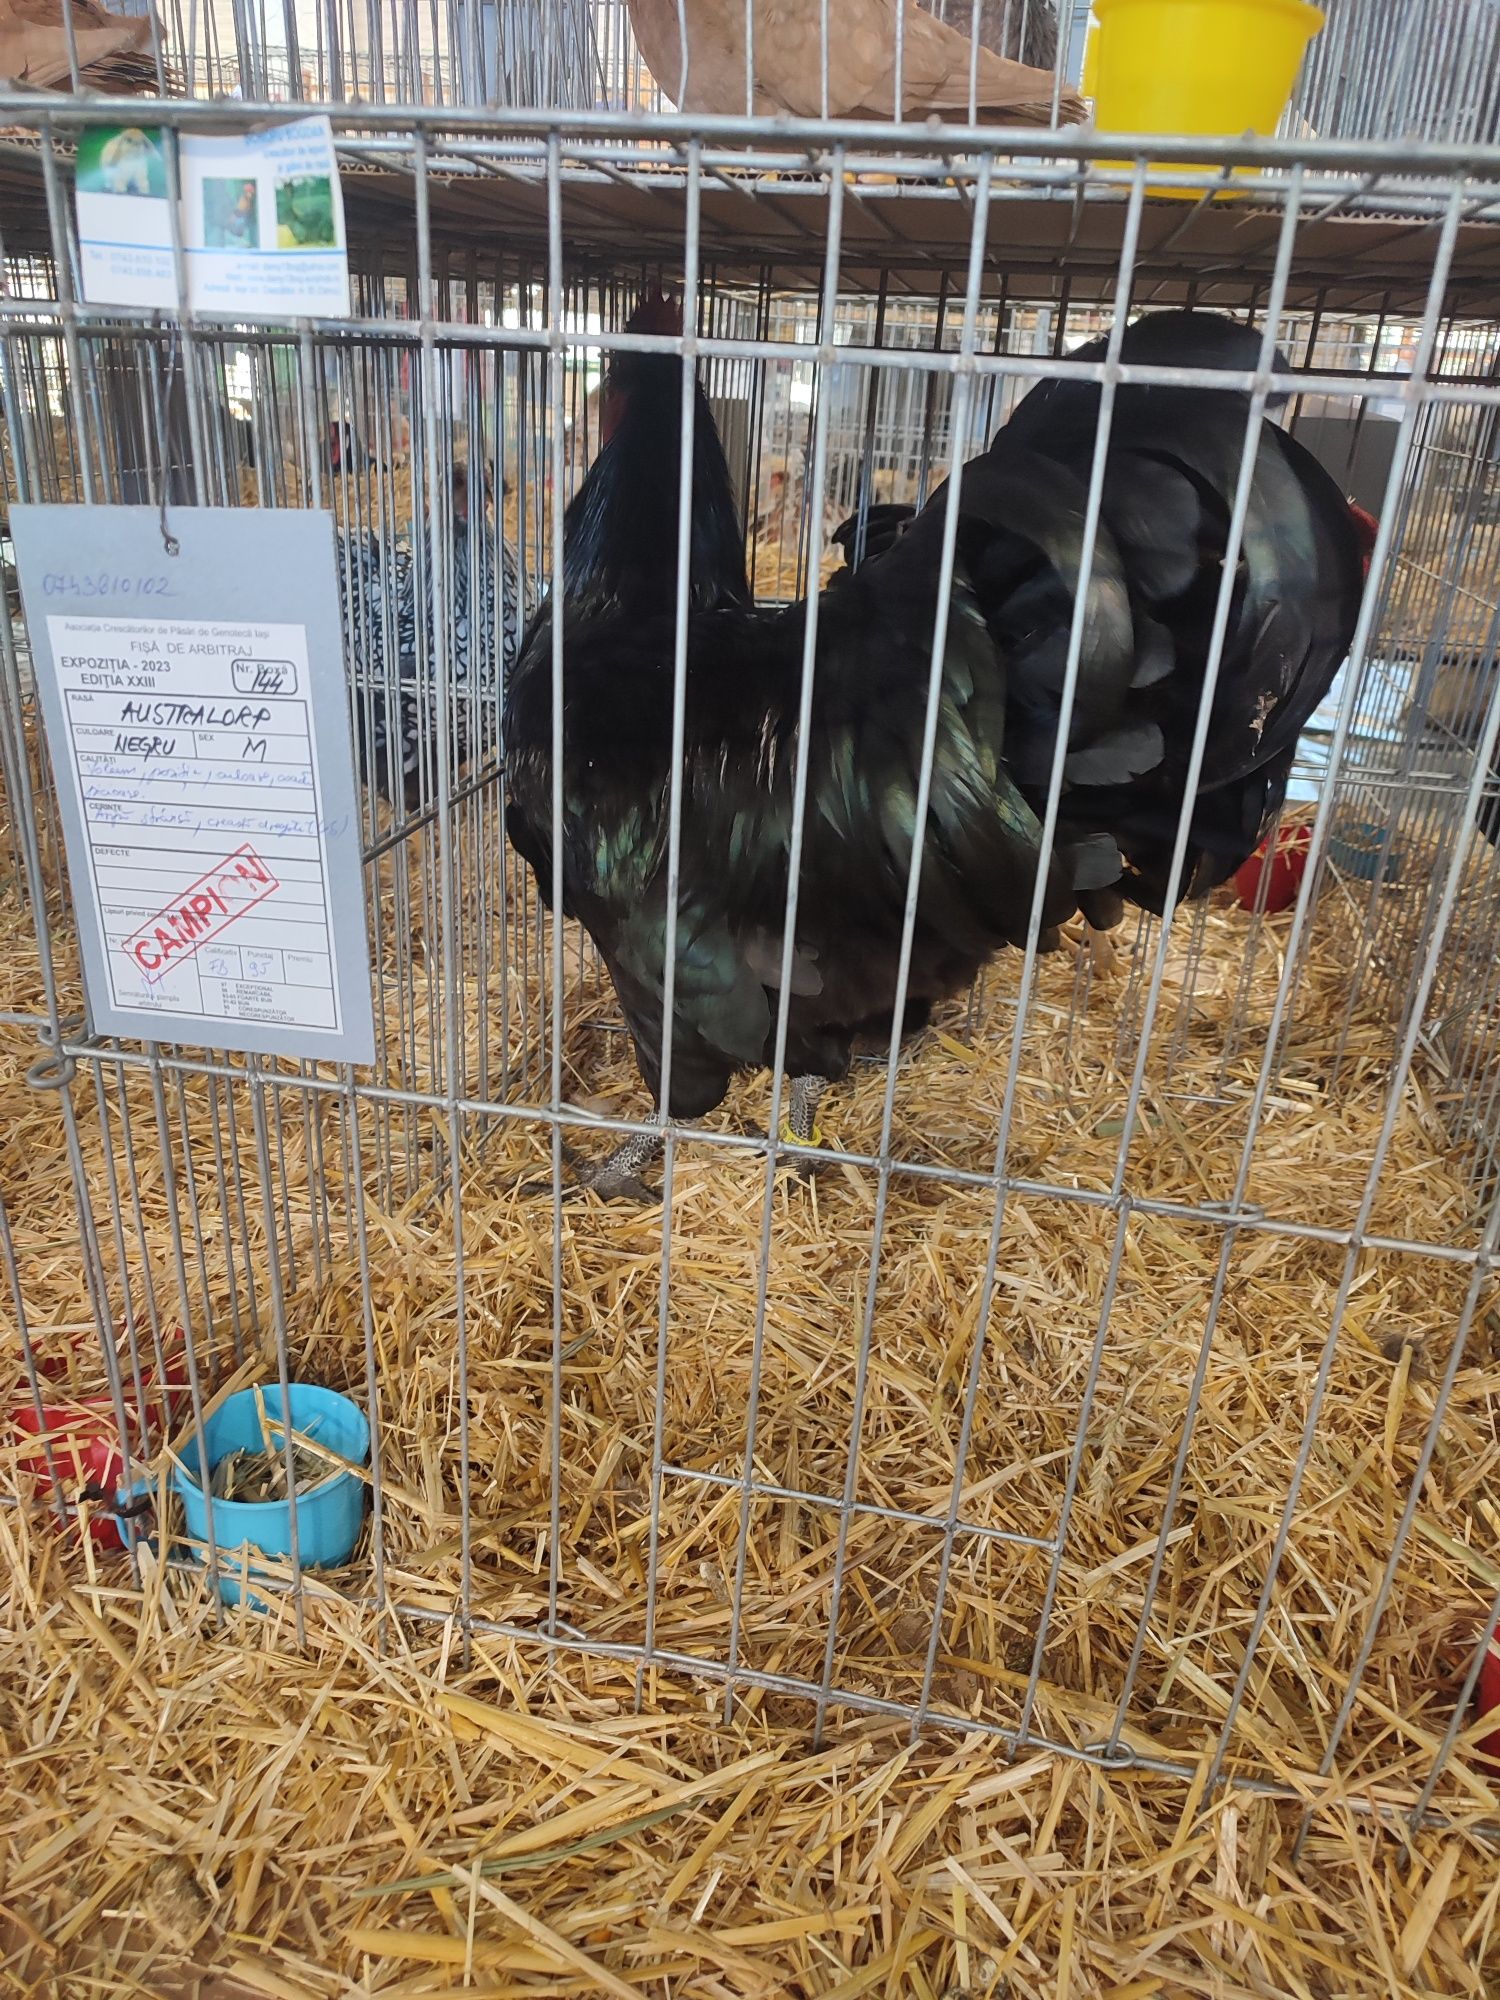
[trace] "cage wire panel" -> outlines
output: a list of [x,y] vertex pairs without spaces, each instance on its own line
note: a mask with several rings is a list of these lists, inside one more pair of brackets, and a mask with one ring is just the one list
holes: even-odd
[[[192,503],[331,508],[339,531],[351,728],[364,756],[404,704],[420,745],[415,783],[391,804],[365,788],[365,884],[380,1046],[368,1071],[113,1041],[90,1031],[24,628],[8,592],[0,651],[7,989],[0,997],[77,1207],[78,1327],[95,1331],[128,1479],[241,1361],[345,1385],[372,1414],[372,1529],[348,1590],[398,1614],[703,1676],[733,1696],[944,1722],[1091,1759],[1317,1793],[1326,1778],[1414,1811],[1450,1806],[1466,1785],[1460,1737],[1494,1594],[1471,1572],[1442,1617],[1417,1508],[1436,1477],[1461,1501],[1496,1453],[1482,1383],[1497,1229],[1495,668],[1499,283],[1487,218],[1499,169],[1411,149],[1364,158],[1194,145],[1261,170],[1252,214],[1145,201],[1142,167],[1113,175],[1039,136],[1028,162],[868,132],[699,137],[688,124],[452,123],[401,57],[393,12],[387,90],[433,103],[374,123],[342,117],[356,305],[347,323],[162,325],[79,303],[65,149],[88,108],[13,101],[0,370],[9,498]],[[1058,955],[1006,954],[914,1044],[877,1047],[825,1107],[824,1176],[794,1184],[783,1073],[748,1077],[711,1121],[665,1129],[664,1205],[643,1218],[563,1202],[562,1151],[654,1129],[598,954],[574,925],[554,926],[507,841],[500,694],[521,628],[552,576],[563,504],[598,453],[601,377],[635,297],[661,278],[684,287],[693,343],[655,339],[703,377],[749,529],[757,597],[793,604],[832,568],[831,527],[870,501],[922,502],[1078,339],[1166,300],[1220,304],[1266,329],[1261,373],[1132,372],[1250,394],[1250,445],[1266,401],[1382,525],[1352,658],[1302,746],[1283,825],[1308,827],[1308,868],[1290,913],[1227,896]],[[0,1261],[34,1408],[58,1359],[20,1179],[0,1228]],[[1400,1451],[1378,1468],[1344,1460],[1339,1424],[1395,1366],[1420,1385]],[[1326,1576],[1329,1495],[1373,1485],[1391,1532],[1371,1574]],[[1395,1754],[1367,1679],[1400,1642],[1425,1693]],[[1267,1401],[1292,1411],[1274,1455],[1251,1453]],[[299,1627],[307,1582],[292,1563],[279,1612]],[[1255,453],[1246,448],[1229,533],[1242,534]],[[894,192],[926,205],[903,253]],[[1107,361],[1098,466],[1122,365]],[[316,16],[340,63],[363,46]],[[1386,219],[1350,251],[1361,207]]]
[[[164,0],[153,42],[162,80],[174,95],[289,101],[658,112],[672,108],[680,76],[653,77],[639,50],[627,0],[293,0]],[[1329,0],[1324,27],[1311,43],[1281,128],[1290,136],[1358,140],[1411,140],[1490,144],[1500,135],[1500,23],[1491,0],[1389,0],[1379,7]],[[1091,16],[1085,0],[917,0],[916,4],[977,47],[1056,74],[1060,88],[1079,88]],[[747,46],[770,30],[752,0],[743,0]],[[828,14],[833,35],[844,32],[837,5]],[[138,0],[116,11],[145,12]]]
[[[641,57],[627,0],[369,0],[166,0],[159,23],[159,60],[174,94],[241,97],[252,101],[359,102],[656,112],[672,108],[681,68],[655,78]],[[1057,0],[916,0],[916,4],[972,44],[1076,83],[1082,58],[1084,12],[1076,0],[1064,0],[1060,32]],[[750,0],[745,0],[750,42],[773,31]],[[833,34],[842,32],[837,7],[831,14]],[[690,35],[699,16],[689,9]]]

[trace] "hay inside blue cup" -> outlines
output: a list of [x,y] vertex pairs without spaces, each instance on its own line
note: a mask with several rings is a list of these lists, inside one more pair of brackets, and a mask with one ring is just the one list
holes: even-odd
[[[193,1475],[191,1446],[173,1472],[173,1484],[182,1502],[188,1535],[206,1550],[208,1539],[208,1502],[205,1490],[217,1466],[233,1452],[262,1453],[265,1446],[254,1389],[232,1394],[205,1423],[196,1479]],[[299,1556],[303,1568],[332,1568],[349,1561],[358,1539],[365,1506],[365,1483],[353,1473],[329,1465],[328,1476],[296,1493]],[[220,1568],[219,1595],[227,1605],[239,1604],[243,1594],[236,1573],[242,1567],[244,1548],[286,1561],[291,1555],[291,1506],[286,1499],[253,1502],[213,1498],[213,1521]],[[315,1385],[291,1384],[289,1398],[291,1428],[339,1456],[361,1465],[368,1460],[370,1439],[366,1415],[347,1397]],[[281,1389],[274,1385],[259,1391],[275,1449],[283,1449]],[[261,1600],[250,1594],[245,1599],[255,1610],[267,1609]]]
[[1400,878],[1402,850],[1395,841],[1390,827],[1371,822],[1350,822],[1331,830],[1328,844],[1330,857],[1341,870],[1361,880],[1373,882],[1378,876],[1387,884],[1395,884]]

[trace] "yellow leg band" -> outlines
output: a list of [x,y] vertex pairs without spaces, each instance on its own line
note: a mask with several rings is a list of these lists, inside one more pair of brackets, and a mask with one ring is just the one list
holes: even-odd
[[810,1140],[800,1139],[793,1131],[788,1120],[784,1122],[780,1134],[781,1142],[796,1145],[820,1147],[823,1143],[822,1129],[815,1125]]

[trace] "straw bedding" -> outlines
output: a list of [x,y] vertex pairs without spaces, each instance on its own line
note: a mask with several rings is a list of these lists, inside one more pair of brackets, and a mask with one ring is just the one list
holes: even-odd
[[[808,1702],[752,1686],[727,1723],[716,1686],[653,1672],[635,1714],[632,1670],[477,1631],[467,1658],[455,1623],[466,1508],[476,1617],[530,1627],[547,1615],[553,1315],[551,1205],[517,1190],[549,1158],[543,1130],[512,1119],[463,1133],[455,1200],[435,1119],[385,1130],[368,1104],[360,1114],[391,1600],[430,1617],[397,1621],[312,1587],[300,1653],[288,1609],[217,1630],[199,1585],[148,1556],[139,1590],[122,1560],[56,1531],[35,1503],[0,1511],[12,1596],[0,1670],[3,1977],[19,1992],[336,1994],[989,1995],[1481,1994],[1499,1975],[1500,1878],[1480,1829],[1500,1807],[1470,1726],[1438,1793],[1452,1830],[1415,1837],[1364,1809],[1409,1805],[1424,1781],[1500,1568],[1493,1503],[1500,1359],[1482,1298],[1392,1597],[1329,1779],[1318,1776],[1463,1311],[1467,1267],[1417,1254],[1367,1250],[1359,1261],[1276,1590],[1228,1749],[1231,1772],[1284,1783],[1318,1807],[1300,1852],[1298,1807],[1237,1788],[1199,1816],[1196,1786],[1136,1769],[1113,1776],[938,1729],[914,1746],[901,1726],[835,1706],[819,1748]],[[877,1193],[872,1173],[838,1168],[775,1192],[754,1451],[757,1479],[792,1494],[749,1504],[739,1646],[746,1667],[817,1681],[824,1666],[840,1515],[803,1497],[841,1493],[858,1409],[857,1504],[944,1515],[971,1364],[979,1384],[959,1512],[964,1524],[1045,1538],[1057,1525],[1116,1233],[1114,1212],[1030,1190],[1008,1200],[987,1342],[973,1357],[994,1196],[897,1173],[890,1185],[867,1371],[857,1368]],[[1224,1239],[1209,1218],[1130,1218],[1030,1722],[1058,1742],[1101,1740],[1128,1685],[1124,1745],[1200,1768],[1226,1720],[1344,1271],[1341,1246],[1249,1229],[1232,1246],[1171,1538],[1133,1685],[1126,1677]],[[588,1202],[563,1217],[560,1618],[602,1642],[644,1635],[662,1217]],[[739,1480],[753,1377],[763,1162],[685,1141],[676,1164],[661,1444],[668,1465]],[[1288,919],[1267,922],[1253,966],[1246,1045],[1226,1041],[1250,920],[1228,904],[1211,912],[1196,973],[1176,942],[1127,1187],[1162,1203],[1199,1204],[1230,1196]],[[1357,1009],[1334,1077],[1352,950],[1348,906],[1334,891],[1322,902],[1287,1056],[1256,1144],[1247,1195],[1273,1215],[1350,1226],[1383,1110],[1389,1035]],[[1120,1145],[1133,987],[1123,968],[1081,986],[1067,954],[1046,962],[1021,1064],[1011,1170],[1053,1188],[1107,1189]],[[279,1134],[277,1235],[293,1374],[367,1394],[343,1107],[305,1118],[292,1098]],[[1019,1723],[1050,1563],[1045,1552],[962,1531],[956,1538],[931,1697],[941,1713]],[[23,1083],[36,1041],[0,1030],[0,1178],[38,1341],[89,1322],[57,1103]],[[849,1517],[832,1677],[856,1697],[919,1699],[942,1535],[856,1508]],[[981,1171],[991,1166],[1009,1051],[1013,965],[902,1056],[892,1141],[898,1157]],[[654,1605],[658,1646],[721,1661],[731,1642],[740,1492],[665,1477]],[[227,1229],[205,1169],[215,1116],[255,1159],[250,1109],[190,1077],[167,1100],[192,1137],[208,1224],[190,1276],[195,1339],[230,1369],[230,1292],[273,1255],[258,1189]],[[1400,1111],[1370,1229],[1437,1245],[1472,1241],[1474,1203],[1416,1078]],[[642,1101],[606,995],[586,976],[570,992],[564,1086],[573,1101],[624,1113]],[[149,1077],[125,1071],[147,1252],[128,1258],[131,1302],[176,1298]],[[405,911],[418,973],[389,1008],[389,1081],[425,1084],[436,941],[418,893]],[[855,1152],[877,1147],[885,1071],[868,1066],[826,1105],[824,1133]],[[464,1060],[473,1074],[479,1016],[519,1062],[524,1026],[501,1015],[499,970],[465,957]],[[29,914],[8,891],[0,1011],[35,1008],[40,986]],[[464,1238],[470,1482],[461,1483],[453,1231]],[[92,1083],[72,1091],[97,1214],[107,1216],[108,1171]],[[752,1133],[766,1117],[764,1079],[740,1087],[716,1123]],[[425,853],[410,842],[380,890],[386,927]],[[380,1198],[388,1136],[412,1167]],[[48,914],[71,986],[69,932],[59,903]],[[339,1585],[369,1600],[366,1548]],[[13,1406],[19,1367],[10,1341],[0,1367]],[[27,1496],[9,1444],[0,1475]],[[313,1198],[315,1147],[332,1197]]]

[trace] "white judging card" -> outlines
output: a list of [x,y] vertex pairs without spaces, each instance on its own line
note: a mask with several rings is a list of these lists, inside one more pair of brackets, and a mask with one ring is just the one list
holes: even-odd
[[155,509],[45,505],[13,507],[12,528],[41,704],[58,787],[94,1030],[254,1053],[370,1062],[374,1041],[363,897],[348,891],[361,877],[359,818],[343,669],[332,517],[319,511],[178,508],[170,518],[179,553],[168,555]]

